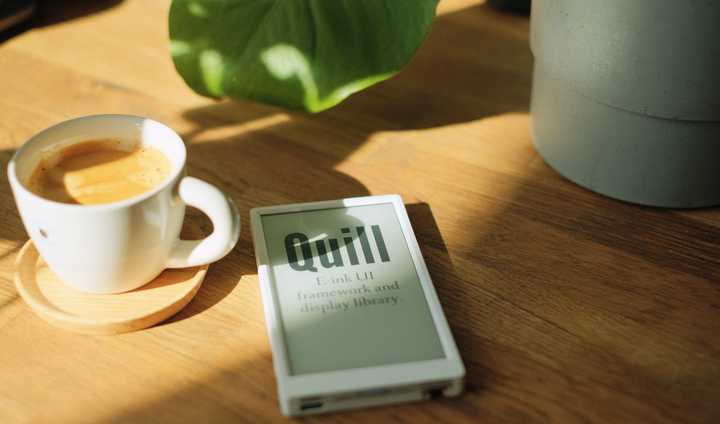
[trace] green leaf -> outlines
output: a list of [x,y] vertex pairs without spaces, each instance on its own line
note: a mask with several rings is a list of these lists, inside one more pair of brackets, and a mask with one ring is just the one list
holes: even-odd
[[246,98],[295,109],[317,112],[334,106],[352,94],[394,75],[408,62],[430,29],[438,0],[173,0],[169,20],[171,52],[176,69],[191,88],[202,95],[218,97]]

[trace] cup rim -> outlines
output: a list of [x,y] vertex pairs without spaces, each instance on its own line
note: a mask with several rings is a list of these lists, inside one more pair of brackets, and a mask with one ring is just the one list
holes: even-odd
[[[45,207],[70,210],[96,211],[118,209],[128,207],[140,203],[165,189],[184,172],[187,154],[186,147],[179,134],[169,126],[151,118],[136,115],[124,114],[95,114],[82,116],[59,122],[36,133],[29,138],[16,150],[8,164],[7,173],[10,184],[16,190],[20,190],[25,195],[40,203]],[[61,126],[72,122],[103,118],[125,119],[129,121],[150,121],[166,128],[176,135],[181,146],[180,152],[181,156],[180,161],[181,165],[172,171],[163,182],[151,190],[132,197],[108,203],[85,205],[59,202],[44,198],[31,191],[21,183],[17,175],[16,162],[24,153],[30,143],[40,136]]]

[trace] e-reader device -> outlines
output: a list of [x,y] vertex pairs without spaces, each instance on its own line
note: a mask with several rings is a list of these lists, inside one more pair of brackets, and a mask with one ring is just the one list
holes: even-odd
[[465,370],[419,248],[402,200],[398,195],[383,195],[319,202],[257,208],[251,210],[251,224],[265,314],[273,356],[273,364],[277,379],[280,406],[284,415],[301,415],[461,394]]

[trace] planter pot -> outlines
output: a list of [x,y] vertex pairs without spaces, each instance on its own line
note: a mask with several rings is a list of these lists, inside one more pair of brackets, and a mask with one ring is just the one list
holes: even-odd
[[549,164],[570,179],[594,191],[626,201],[662,207],[698,207],[720,204],[720,43],[720,2],[639,0],[635,1],[610,0],[601,2],[583,2],[567,0],[539,0],[533,2],[531,45],[535,59],[532,103],[533,135],[536,148]]
[[552,75],[550,71],[536,63],[534,74],[531,108],[533,137],[536,147],[548,164],[560,173],[578,184],[596,192],[625,201],[663,207],[701,207],[720,203],[720,122],[676,121],[645,116],[603,104],[577,92],[567,81]]

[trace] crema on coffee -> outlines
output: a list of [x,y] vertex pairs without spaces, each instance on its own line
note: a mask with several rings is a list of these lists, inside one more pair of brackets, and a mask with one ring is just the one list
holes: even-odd
[[90,140],[72,145],[40,161],[27,182],[28,189],[37,195],[56,202],[87,205],[109,203],[137,196],[160,185],[170,173],[171,165],[167,157],[159,150],[151,147],[137,146],[129,150],[123,149],[119,140]]

